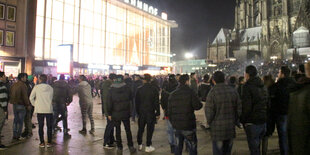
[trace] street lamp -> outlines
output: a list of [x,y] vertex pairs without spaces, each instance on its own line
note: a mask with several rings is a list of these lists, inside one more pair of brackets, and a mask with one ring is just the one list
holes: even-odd
[[195,56],[191,53],[185,53],[185,57],[186,59],[190,59],[194,57]]

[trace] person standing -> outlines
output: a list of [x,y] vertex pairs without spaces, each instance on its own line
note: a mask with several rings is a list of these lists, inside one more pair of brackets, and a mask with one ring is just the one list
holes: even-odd
[[213,155],[230,155],[232,148],[233,144],[233,140],[236,136],[235,126],[239,124],[239,118],[241,114],[242,107],[241,106],[241,102],[237,90],[229,85],[225,85],[225,76],[223,72],[218,71],[214,73],[212,81],[215,86],[211,90],[207,97],[205,109],[206,116],[208,121],[210,125],[211,133],[211,138],[213,142]]
[[[203,80],[203,82],[199,85],[198,90],[198,95],[201,101],[205,106],[206,104],[206,100],[207,96],[211,89],[212,88],[210,84],[210,76],[207,74],[205,74]],[[205,118],[203,123],[201,125],[202,129],[206,130],[209,129],[209,126],[205,116],[204,118]]]
[[133,103],[131,111],[132,112],[131,117],[132,117],[132,121],[136,122],[135,121],[136,115],[136,104],[135,99],[136,93],[138,88],[143,85],[143,83],[139,75],[135,75],[134,77],[133,88]]
[[92,89],[90,85],[87,81],[87,79],[84,75],[80,75],[78,81],[79,79],[78,91],[79,101],[82,117],[82,122],[83,126],[82,130],[79,131],[79,133],[84,134],[88,133],[87,132],[86,126],[87,120],[86,121],[87,114],[90,121],[91,126],[91,130],[89,132],[90,134],[94,134],[95,130],[95,126],[92,113],[93,113],[93,104],[92,93],[91,89]]
[[305,77],[301,77],[295,86],[291,89],[290,100],[288,111],[288,134],[289,150],[289,154],[294,155],[309,155],[310,153],[310,116],[309,118],[310,110],[310,63],[309,61],[306,65],[305,63],[305,69],[306,75]]
[[177,80],[176,79],[174,74],[170,74],[169,77],[167,84],[165,84],[162,90],[161,95],[161,106],[164,111],[164,118],[166,121],[167,127],[168,141],[170,145],[171,153],[174,153],[176,143],[175,141],[175,137],[174,130],[168,117],[168,112],[167,114],[168,108],[168,100],[171,93],[175,90],[176,90],[179,84]]
[[57,120],[60,113],[63,123],[63,132],[65,137],[71,137],[71,136],[68,132],[68,123],[67,119],[68,115],[67,107],[72,101],[72,95],[70,91],[70,87],[66,81],[65,80],[65,75],[63,74],[61,74],[58,81],[55,81],[54,85],[52,86],[53,88],[53,108],[54,112],[53,123],[53,130],[55,130],[55,128],[57,125]]
[[287,129],[287,118],[290,93],[290,92],[289,88],[293,86],[295,84],[294,83],[293,79],[289,77],[290,75],[290,69],[286,66],[282,66],[279,71],[277,83],[274,86],[274,91],[275,89],[273,100],[272,100],[270,109],[271,119],[275,121],[273,122],[272,126],[276,125],[278,133],[280,150],[281,154],[282,155],[287,155],[288,153]]
[[268,98],[267,91],[261,79],[257,75],[257,70],[255,66],[250,65],[246,67],[245,74],[245,78],[246,82],[243,87],[241,94],[242,104],[242,108],[241,123],[243,124],[247,137],[248,144],[251,154],[252,155],[260,155],[260,148],[262,139],[265,135],[266,129],[267,107]]
[[130,125],[130,115],[132,100],[132,92],[130,88],[123,82],[123,76],[121,75],[117,75],[116,78],[110,88],[108,95],[107,107],[108,119],[113,121],[113,125],[114,124],[116,128],[116,132],[117,146],[118,147],[117,152],[122,154],[123,148],[121,134],[121,122],[123,122],[127,137],[127,142],[130,152],[133,153],[137,151],[134,147],[133,143],[131,130]]
[[[32,116],[34,111],[34,107],[32,106],[31,105],[31,109],[26,109],[26,114],[24,120],[25,127],[24,131],[21,136],[25,138],[28,138],[32,136],[33,135],[32,132],[32,128],[33,130],[32,125],[33,127],[32,120]],[[24,83],[27,85],[27,94],[29,98],[31,93],[31,92],[34,86],[32,83],[32,76],[28,76],[27,79],[28,80]]]
[[[7,113],[8,101],[9,94],[7,88],[5,84],[6,82],[6,77],[4,72],[0,72],[0,135],[1,135],[3,127],[4,127],[6,117]],[[2,144],[2,135],[0,138],[0,150],[3,150],[7,148],[6,146]]]
[[168,116],[175,131],[176,143],[176,148],[174,152],[175,155],[182,155],[183,145],[185,141],[190,155],[197,155],[197,147],[196,124],[196,117],[194,111],[202,108],[202,104],[199,99],[197,95],[189,86],[189,75],[182,75],[179,80],[180,86],[174,91],[172,93],[169,98],[168,103]]
[[40,142],[39,147],[45,147],[44,134],[44,130],[43,132],[44,126],[44,122],[46,119],[47,125],[47,131],[48,141],[46,145],[46,147],[50,147],[52,146],[52,142],[53,112],[53,107],[52,103],[53,97],[53,88],[49,85],[47,83],[47,77],[45,74],[41,74],[39,78],[39,84],[34,87],[29,98],[31,103],[35,108],[35,111],[34,111],[37,115],[37,117],[39,125],[39,132]]
[[198,83],[197,85],[198,81],[197,78],[196,73],[191,73],[190,78],[190,88],[194,90],[195,93],[198,93]]
[[145,152],[151,152],[155,151],[155,148],[151,146],[152,144],[152,138],[155,126],[156,120],[158,120],[160,116],[159,95],[157,88],[152,85],[151,82],[152,77],[148,74],[145,74],[143,79],[144,85],[139,88],[138,87],[137,93],[135,98],[136,104],[136,110],[139,118],[138,121],[138,131],[137,140],[139,147],[138,149],[141,151],[143,146],[142,145],[142,139],[145,126],[147,126],[147,140],[146,145]]
[[18,81],[11,86],[10,97],[10,103],[13,104],[14,117],[13,128],[13,140],[20,140],[21,135],[23,127],[23,123],[26,113],[26,109],[30,110],[32,108],[29,102],[27,87],[27,86],[25,83],[27,79],[27,74],[25,73],[20,73],[18,76]]
[[115,140],[114,135],[114,125],[112,121],[113,120],[108,119],[108,104],[107,106],[108,100],[108,96],[109,90],[111,86],[113,83],[113,81],[116,77],[117,76],[113,73],[112,72],[109,76],[109,79],[105,80],[103,83],[101,88],[102,88],[101,94],[103,107],[107,122],[104,134],[104,138],[103,147],[107,149],[111,149],[114,148],[114,144],[113,146]]

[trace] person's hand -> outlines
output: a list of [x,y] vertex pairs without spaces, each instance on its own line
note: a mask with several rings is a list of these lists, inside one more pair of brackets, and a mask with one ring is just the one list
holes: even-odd
[[108,118],[111,122],[112,118],[111,115],[110,117],[109,115]]
[[32,106],[30,104],[28,107],[27,105],[27,110],[31,111],[32,110]]
[[157,122],[160,118],[160,116],[156,116],[156,117]]

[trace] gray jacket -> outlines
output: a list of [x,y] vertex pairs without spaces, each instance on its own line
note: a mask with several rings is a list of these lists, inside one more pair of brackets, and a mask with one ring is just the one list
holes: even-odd
[[92,104],[93,102],[91,92],[91,87],[88,82],[84,81],[83,81],[79,83],[78,88],[78,95],[80,100],[79,101],[80,104]]

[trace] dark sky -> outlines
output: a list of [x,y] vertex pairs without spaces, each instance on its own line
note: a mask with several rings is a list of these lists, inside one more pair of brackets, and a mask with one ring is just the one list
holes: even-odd
[[234,14],[235,0],[142,0],[145,2],[156,7],[160,10],[159,13],[166,12],[169,20],[174,20],[178,23],[179,27],[172,30],[171,39],[171,53],[177,53],[176,60],[184,59],[184,52],[191,52],[195,54],[197,58],[206,58],[207,40],[213,41],[213,40],[219,31],[221,27],[228,28],[232,28],[234,23]]

